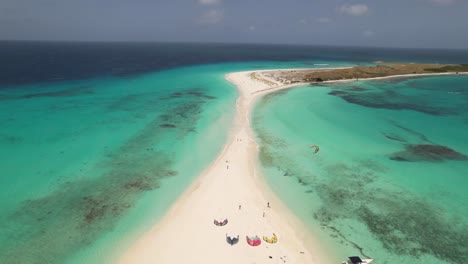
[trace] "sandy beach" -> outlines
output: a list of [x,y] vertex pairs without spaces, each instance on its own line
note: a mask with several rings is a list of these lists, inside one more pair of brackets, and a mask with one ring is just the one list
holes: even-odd
[[[255,143],[249,120],[252,108],[256,99],[267,93],[293,86],[291,85],[282,85],[276,81],[263,76],[257,71],[253,77],[253,72],[239,72],[226,75],[226,79],[235,84],[241,93],[237,101],[237,112],[234,125],[231,129],[229,139],[223,150],[214,162],[203,172],[177,201],[161,221],[140,239],[119,259],[119,263],[329,263],[317,244],[301,224],[271,192],[259,173],[257,165],[257,144]],[[260,246],[252,247],[246,243],[246,236],[272,237],[274,232],[278,237],[278,243],[270,244],[263,241]],[[226,241],[226,235],[239,237],[238,244],[231,246]],[[224,226],[214,226],[214,219],[220,220],[228,219],[228,224]]]

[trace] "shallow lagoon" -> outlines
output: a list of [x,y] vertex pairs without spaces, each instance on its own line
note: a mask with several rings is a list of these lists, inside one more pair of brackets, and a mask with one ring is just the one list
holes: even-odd
[[[261,148],[260,157],[267,180],[278,195],[308,224],[311,229],[323,242],[325,247],[335,249],[337,262],[349,255],[358,255],[376,258],[379,263],[401,262],[406,263],[461,263],[468,255],[466,247],[468,243],[468,213],[466,189],[468,185],[468,151],[467,116],[468,110],[468,76],[452,76],[373,81],[364,81],[342,84],[297,87],[267,95],[257,104],[254,116],[254,125]],[[316,154],[308,147],[313,144],[320,145],[320,151]]]

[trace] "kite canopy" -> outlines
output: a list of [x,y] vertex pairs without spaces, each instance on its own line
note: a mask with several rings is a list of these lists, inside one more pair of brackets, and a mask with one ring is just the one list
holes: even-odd
[[231,245],[231,246],[237,244],[239,240],[239,234],[237,237],[233,237],[227,236],[227,233],[226,235],[226,239],[227,243]]
[[259,246],[261,243],[261,239],[257,236],[252,237],[246,236],[247,242],[250,246]]
[[357,256],[353,256],[349,257],[350,261],[354,264],[362,263],[363,262],[361,258]]
[[313,153],[315,154],[319,151],[319,147],[316,145],[311,145],[310,148],[314,148],[315,149]]
[[278,239],[276,235],[273,232],[273,236],[270,238],[263,236],[263,240],[268,243],[277,243]]
[[361,259],[360,257],[356,256],[351,256],[350,258],[349,256],[349,261],[342,262],[345,264],[369,264],[369,263],[373,262],[374,259],[369,258],[365,259]]
[[215,219],[214,222],[215,225],[218,226],[223,226],[227,224],[228,222],[228,220],[227,219],[221,220],[219,221]]

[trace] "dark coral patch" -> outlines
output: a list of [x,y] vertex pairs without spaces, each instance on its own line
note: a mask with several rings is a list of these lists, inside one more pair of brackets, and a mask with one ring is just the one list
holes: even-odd
[[141,106],[138,102],[138,98],[140,98],[136,95],[131,94],[123,97],[111,103],[108,107],[110,110],[115,111],[131,111],[139,109]]
[[87,224],[90,224],[95,221],[104,216],[108,207],[107,203],[105,201],[97,199],[90,197],[84,197],[84,206],[85,206],[87,210],[85,211],[84,220]]
[[125,189],[136,189],[144,191],[153,189],[153,188],[149,182],[149,179],[147,178],[142,178],[135,180],[124,184],[123,187]]
[[171,96],[168,97],[173,98],[179,98],[183,96],[184,95],[180,92],[175,92],[169,95]]
[[335,90],[332,91],[327,94],[340,97],[345,97],[349,95],[349,94],[343,91]]
[[162,175],[170,177],[178,175],[178,172],[177,171],[169,170],[168,171],[164,171],[160,174]]
[[406,150],[394,153],[390,157],[391,160],[400,161],[414,162],[421,161],[427,161],[434,162],[448,160],[468,160],[468,157],[456,151],[445,146],[425,144],[420,145],[406,145]]
[[216,99],[216,97],[206,94],[202,88],[195,88],[182,92],[175,92],[170,94],[169,97],[170,98],[175,98],[190,97],[194,97],[202,99],[206,99],[210,100],[212,99]]
[[457,114],[457,112],[447,107],[438,107],[424,102],[420,102],[415,98],[398,94],[397,92],[388,90],[384,91],[371,91],[357,94],[350,89],[345,89],[341,90],[333,90],[327,94],[342,98],[349,103],[360,105],[365,107],[381,109],[400,110],[411,110],[431,115],[439,116],[442,115],[452,115]]
[[466,246],[468,242],[468,235],[466,227],[460,226],[456,224],[446,224],[450,222],[443,218],[438,214],[437,209],[422,201],[416,200],[404,202],[392,201],[386,200],[387,210],[384,212],[375,212],[368,207],[364,206],[355,211],[359,218],[366,224],[369,229],[382,243],[387,250],[400,255],[410,255],[416,257],[426,254],[435,256],[440,259],[453,263],[463,263],[468,253]]
[[206,99],[215,99],[216,97],[208,95],[202,92],[198,89],[194,89],[194,90],[187,91],[186,94],[201,98]]
[[9,135],[0,135],[0,143],[5,143],[14,144],[22,141],[24,139],[21,137]]
[[431,143],[432,143],[425,135],[419,132],[404,126],[399,124],[396,122],[392,120],[390,120],[390,123],[396,127],[397,127],[402,130],[419,138],[419,140],[424,142]]
[[47,92],[37,93],[33,93],[20,96],[18,97],[20,98],[27,99],[45,97],[61,97],[78,96],[87,94],[91,94],[95,93],[93,92],[88,88],[90,87],[84,86],[86,87],[81,87],[69,89],[58,91]]
[[164,128],[176,128],[176,126],[172,124],[169,124],[166,123],[159,125],[159,127]]
[[387,133],[382,133],[386,138],[391,140],[405,143],[408,142],[403,138],[399,136],[399,135]]
[[360,87],[354,86],[350,88],[349,89],[349,90],[354,91],[363,91],[368,90],[368,89]]

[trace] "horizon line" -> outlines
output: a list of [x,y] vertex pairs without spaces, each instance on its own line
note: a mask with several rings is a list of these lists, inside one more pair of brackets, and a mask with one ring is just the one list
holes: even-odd
[[371,48],[376,49],[423,50],[443,50],[468,51],[468,48],[452,48],[430,47],[400,47],[380,46],[348,45],[350,46],[331,44],[310,44],[288,43],[276,43],[246,42],[228,42],[214,41],[210,42],[198,41],[168,41],[146,40],[45,40],[23,39],[0,39],[0,42],[27,42],[50,43],[86,43],[109,44],[113,43],[118,44],[180,44],[217,45],[248,45],[271,46],[282,46],[305,47],[320,47],[343,48]]

